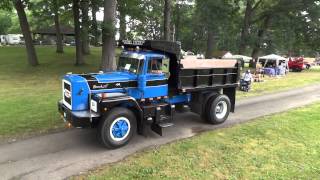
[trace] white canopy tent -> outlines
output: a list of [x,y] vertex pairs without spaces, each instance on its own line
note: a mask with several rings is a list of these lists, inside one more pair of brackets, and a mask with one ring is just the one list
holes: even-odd
[[258,58],[258,63],[260,63],[264,66],[263,67],[269,66],[267,65],[273,64],[271,65],[275,64],[276,67],[281,66],[279,65],[286,64],[284,65],[288,66],[288,59],[278,55],[273,54],[269,54],[271,55],[263,56]]
[[260,63],[263,66],[265,74],[266,73],[272,75],[285,75],[288,70],[288,59],[285,58],[278,55],[272,54],[271,55],[263,56],[258,58],[258,62],[256,63]]
[[281,56],[273,54],[269,54],[271,55],[267,55],[265,56],[259,57],[259,59],[274,60],[286,60],[287,62],[287,59]]

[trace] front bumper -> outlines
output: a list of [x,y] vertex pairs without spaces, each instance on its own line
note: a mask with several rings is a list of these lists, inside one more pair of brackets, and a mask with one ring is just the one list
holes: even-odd
[[99,115],[95,113],[93,113],[89,111],[72,111],[65,106],[62,101],[59,101],[58,104],[58,109],[64,120],[71,123],[73,127],[80,127],[84,128],[88,127],[92,127],[94,121],[99,118]]

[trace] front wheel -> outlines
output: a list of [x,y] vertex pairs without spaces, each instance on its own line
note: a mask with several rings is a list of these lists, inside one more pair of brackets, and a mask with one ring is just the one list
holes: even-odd
[[133,112],[126,108],[118,107],[109,111],[101,120],[98,127],[98,138],[101,143],[101,144],[110,149],[113,149],[121,147],[127,144],[131,139],[136,131],[136,118]]
[[212,124],[220,124],[224,122],[225,122],[229,115],[231,107],[231,103],[229,98],[225,95],[218,95],[220,96],[213,97],[210,99],[208,101],[206,108],[206,112],[207,122],[211,123]]

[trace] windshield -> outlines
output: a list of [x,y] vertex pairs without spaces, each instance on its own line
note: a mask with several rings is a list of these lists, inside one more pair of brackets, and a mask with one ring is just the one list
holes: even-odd
[[139,71],[140,65],[140,61],[142,60],[138,59],[129,57],[120,57],[118,62],[117,69],[117,70],[122,71],[128,71],[134,73],[138,73]]

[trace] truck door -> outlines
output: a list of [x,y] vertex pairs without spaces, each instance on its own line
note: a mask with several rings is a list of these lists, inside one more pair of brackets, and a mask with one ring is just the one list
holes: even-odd
[[144,98],[154,98],[168,95],[168,83],[169,63],[169,59],[162,57],[150,57],[148,60],[146,76],[146,85],[144,93]]

